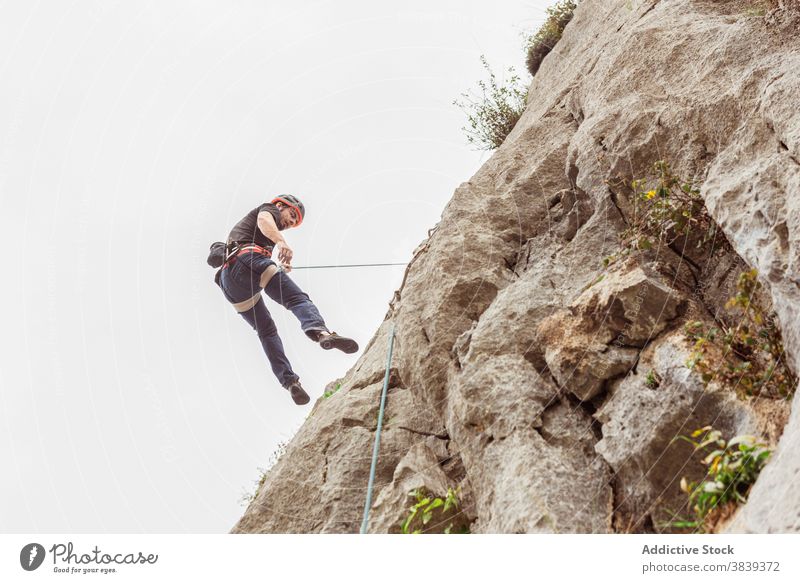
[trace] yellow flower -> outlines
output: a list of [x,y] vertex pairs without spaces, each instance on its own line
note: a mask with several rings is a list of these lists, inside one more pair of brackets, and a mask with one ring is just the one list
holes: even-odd
[[648,201],[656,196],[656,192],[655,190],[651,190],[645,193],[645,197]]

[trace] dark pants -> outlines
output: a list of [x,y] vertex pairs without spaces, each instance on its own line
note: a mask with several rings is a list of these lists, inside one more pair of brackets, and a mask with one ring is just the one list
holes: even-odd
[[[243,302],[259,294],[262,290],[259,283],[262,273],[274,262],[266,257],[255,253],[247,253],[238,257],[229,265],[222,269],[217,282],[229,302],[236,304]],[[261,295],[255,305],[240,314],[256,331],[273,372],[283,387],[300,377],[293,372],[275,324]],[[270,298],[292,312],[300,322],[302,330],[314,341],[319,331],[327,331],[325,323],[316,307],[307,295],[291,280],[287,274],[281,271],[274,275],[263,290]]]

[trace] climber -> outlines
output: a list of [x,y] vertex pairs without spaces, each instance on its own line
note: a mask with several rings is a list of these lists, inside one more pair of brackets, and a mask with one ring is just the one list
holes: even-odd
[[[327,350],[336,348],[346,353],[355,353],[359,345],[353,340],[329,331],[317,308],[310,299],[289,277],[293,252],[281,233],[285,229],[298,227],[304,219],[305,207],[296,196],[281,195],[252,210],[232,228],[226,244],[214,243],[208,263],[216,267],[223,263],[215,278],[226,298],[249,324],[256,330],[273,372],[283,387],[288,390],[294,402],[299,405],[307,404],[310,399],[288,361],[274,322],[261,296],[262,290],[273,300],[292,312],[298,319],[305,334]],[[275,246],[279,249],[276,263],[271,256]],[[215,253],[220,253],[225,254],[213,262]]]

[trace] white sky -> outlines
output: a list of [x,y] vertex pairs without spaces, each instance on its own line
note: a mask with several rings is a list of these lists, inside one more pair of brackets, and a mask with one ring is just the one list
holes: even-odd
[[[296,407],[272,375],[255,334],[223,298],[205,261],[209,243],[224,238],[233,224],[257,204],[282,191],[300,196],[309,210],[302,228],[286,232],[298,265],[407,261],[439,217],[456,186],[470,177],[488,155],[470,149],[461,130],[466,116],[451,101],[485,76],[478,57],[484,53],[497,73],[510,65],[524,72],[523,35],[538,28],[549,0],[366,2],[159,1],[155,2],[11,0],[0,4],[0,225],[6,261],[0,299],[0,532],[227,532],[244,511],[239,502],[278,443],[294,434],[311,407]],[[296,271],[293,278],[316,302],[331,329],[355,337],[363,348],[383,318],[404,267]],[[290,358],[313,400],[359,356],[323,351],[305,338],[291,314],[268,300]]]

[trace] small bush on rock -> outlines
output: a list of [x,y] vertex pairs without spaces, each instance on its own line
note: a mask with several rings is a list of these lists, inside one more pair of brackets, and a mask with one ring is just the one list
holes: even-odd
[[706,327],[701,321],[689,321],[684,328],[687,339],[694,343],[692,355],[686,363],[687,367],[699,371],[706,385],[715,379],[735,388],[740,395],[754,395],[775,398],[786,398],[792,394],[797,384],[797,379],[786,365],[781,333],[776,324],[776,316],[772,313],[768,314],[758,300],[761,284],[757,278],[757,271],[753,269],[741,274],[737,283],[737,294],[728,300],[726,308],[734,310],[741,315],[735,326]]
[[705,532],[711,531],[718,522],[731,514],[737,505],[745,503],[751,488],[769,459],[772,450],[752,436],[744,435],[735,437],[727,441],[722,438],[721,432],[707,426],[692,432],[691,437],[679,436],[675,439],[687,441],[694,446],[695,451],[711,450],[701,462],[708,467],[706,475],[700,482],[690,482],[684,477],[681,481],[681,488],[688,496],[688,508],[694,515],[694,519],[678,520],[669,524],[673,527],[693,529]]
[[260,474],[259,479],[254,481],[255,487],[255,491],[251,493],[244,492],[240,499],[240,504],[247,506],[257,497],[259,492],[265,481],[270,469],[276,464],[286,451],[289,441],[287,440],[278,443],[275,450],[271,454],[268,460],[266,467],[259,467],[258,469]]
[[630,191],[630,202],[632,206],[632,215],[627,229],[620,233],[621,250],[603,259],[605,267],[634,252],[650,249],[658,245],[669,246],[679,240],[685,242],[677,251],[682,252],[689,241],[693,241],[695,249],[703,249],[713,247],[712,243],[718,239],[724,246],[728,242],[719,231],[718,227],[708,214],[699,190],[693,183],[684,180],[673,174],[668,163],[662,160],[654,163],[652,172],[644,178],[633,180]]
[[571,20],[577,4],[576,0],[562,0],[546,9],[548,16],[545,22],[539,30],[528,39],[526,53],[526,65],[531,75],[536,74],[543,60],[552,50],[561,37],[564,29]]
[[645,381],[646,386],[651,389],[655,389],[659,387],[661,381],[658,374],[654,371],[650,370],[647,375]]
[[462,93],[462,100],[456,99],[453,103],[465,111],[468,117],[469,128],[464,127],[469,143],[476,145],[478,149],[491,150],[499,147],[514,127],[525,109],[527,90],[520,82],[520,78],[514,72],[513,66],[508,69],[510,77],[505,84],[499,84],[485,57],[481,55],[481,61],[489,74],[489,81],[478,81],[478,90]]
[[402,524],[401,529],[402,534],[418,534],[437,531],[446,534],[469,534],[469,528],[463,521],[463,515],[458,511],[460,488],[456,490],[449,488],[445,499],[432,496],[423,488],[410,491],[409,496],[414,498],[415,504],[410,507],[409,514]]
[[336,393],[341,389],[341,383],[336,383],[332,388],[328,388],[323,394],[321,398],[326,399],[330,397]]
[[709,216],[699,190],[692,183],[684,181],[673,174],[667,162],[659,161],[654,164],[653,173],[650,177],[634,181],[632,185],[634,192],[634,210],[633,225],[622,235],[628,246],[633,249],[646,249],[652,247],[659,239],[667,244],[671,244],[680,237],[695,232],[702,233],[695,246],[699,248],[711,241],[716,233],[716,225]]

